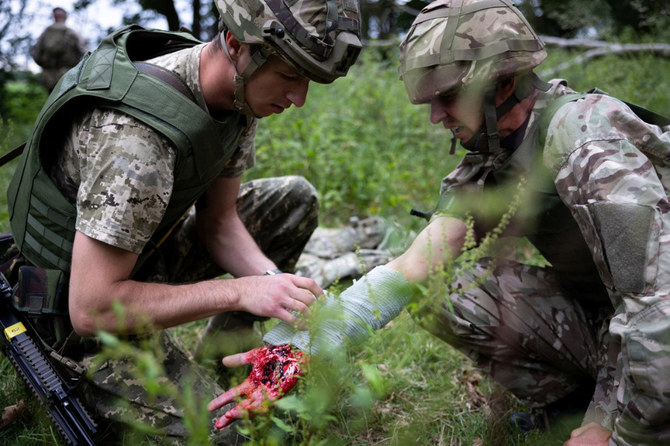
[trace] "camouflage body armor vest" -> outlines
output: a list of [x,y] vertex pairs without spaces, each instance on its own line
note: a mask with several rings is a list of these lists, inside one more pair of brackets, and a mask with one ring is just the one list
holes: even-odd
[[531,208],[523,207],[527,222],[524,226],[523,234],[551,264],[554,270],[558,272],[562,287],[571,292],[579,290],[581,296],[587,296],[595,302],[607,299],[607,295],[600,281],[596,266],[578,225],[561,199],[554,184],[553,176],[545,166],[543,161],[544,145],[544,137],[549,121],[556,109],[552,105],[557,102],[562,102],[562,96],[548,98],[549,106],[540,111],[540,116],[527,129],[525,138],[512,157],[507,165],[491,173],[492,180],[501,184],[519,177],[517,169],[521,169],[528,182],[526,186],[528,194],[526,198],[532,202]]
[[[546,135],[551,120],[559,108],[568,103],[583,98],[588,94],[606,94],[597,88],[586,92],[569,93],[556,96],[547,94],[546,107],[541,110],[537,119],[528,127],[525,138],[508,162],[490,173],[489,182],[501,184],[519,177],[518,171],[525,172],[528,178],[527,189],[534,204],[532,211],[527,211],[526,216],[532,223],[526,226],[524,234],[551,264],[554,270],[559,273],[562,286],[569,291],[579,291],[583,304],[598,303],[608,299],[607,294],[593,259],[591,251],[585,241],[581,231],[570,211],[563,203],[554,185],[553,176],[544,165],[543,159]],[[662,127],[670,125],[668,118],[628,102],[624,102],[642,121]]]
[[[561,284],[565,289],[585,291],[599,301],[607,298],[589,249],[576,222],[558,194],[553,181],[553,176],[543,163],[544,139],[547,126],[555,110],[551,105],[561,99],[555,92],[545,92],[543,98],[548,104],[537,111],[537,118],[531,121],[525,129],[523,139],[513,153],[503,152],[496,154],[469,151],[456,168],[443,182],[441,198],[436,210],[450,210],[455,197],[448,190],[460,188],[469,189],[482,192],[503,188],[509,190],[511,185],[517,185],[520,178],[525,178],[523,198],[519,211],[524,217],[513,217],[508,228],[516,235],[526,237],[551,264],[560,277]],[[464,206],[468,213],[474,212],[476,233],[483,234],[491,232],[499,222],[498,218],[490,219],[486,214],[487,207],[484,202],[475,207],[467,198]],[[478,218],[476,209],[483,209],[483,218]],[[460,204],[456,203],[456,213],[460,216]]]
[[47,168],[54,162],[58,147],[50,146],[54,134],[69,125],[69,117],[74,109],[102,107],[118,110],[132,116],[151,127],[171,141],[177,151],[174,189],[164,217],[145,251],[150,250],[162,240],[219,173],[236,148],[238,139],[247,124],[247,117],[233,112],[223,121],[217,121],[173,85],[138,70],[133,63],[197,45],[201,42],[184,33],[152,31],[133,25],[117,31],[104,39],[98,48],[63,76],[48,99],[39,116],[8,190],[8,198],[11,229],[19,250],[35,266],[69,272],[75,231],[76,207],[63,196],[50,179]]

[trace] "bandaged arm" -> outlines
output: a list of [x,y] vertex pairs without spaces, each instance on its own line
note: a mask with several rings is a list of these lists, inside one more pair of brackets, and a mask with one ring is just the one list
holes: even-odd
[[413,292],[410,284],[401,273],[384,265],[375,268],[338,295],[327,292],[319,306],[319,314],[324,314],[325,318],[309,330],[299,330],[282,321],[270,330],[263,338],[264,342],[271,345],[290,344],[312,355],[318,355],[326,350],[340,348],[345,341],[360,340],[366,338],[372,330],[377,330],[396,317],[410,301]]

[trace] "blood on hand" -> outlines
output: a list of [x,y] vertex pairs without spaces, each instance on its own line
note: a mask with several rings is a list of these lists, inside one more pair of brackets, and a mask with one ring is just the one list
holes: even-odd
[[211,411],[215,410],[243,395],[247,397],[217,420],[215,426],[219,429],[225,427],[237,419],[241,418],[245,412],[256,414],[267,412],[269,406],[268,402],[276,401],[294,387],[299,377],[303,374],[302,367],[306,361],[306,357],[299,351],[293,352],[289,344],[262,347],[254,349],[244,354],[242,360],[244,364],[252,364],[252,370],[244,382],[220,395],[209,403],[208,408]]

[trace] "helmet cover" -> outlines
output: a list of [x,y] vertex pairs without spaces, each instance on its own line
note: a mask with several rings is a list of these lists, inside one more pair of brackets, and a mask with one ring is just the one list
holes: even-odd
[[358,0],[214,0],[225,26],[239,42],[251,45],[259,45],[282,58],[302,74],[319,83],[329,83],[338,78],[346,75],[350,67],[356,60],[362,48],[360,37],[359,5]]
[[518,9],[508,0],[436,0],[424,8],[416,18],[400,46],[401,51],[399,74],[405,85],[411,102],[415,104],[429,102],[432,98],[463,87],[477,84],[483,86],[490,84],[500,77],[530,70],[540,64],[546,57],[544,45]]

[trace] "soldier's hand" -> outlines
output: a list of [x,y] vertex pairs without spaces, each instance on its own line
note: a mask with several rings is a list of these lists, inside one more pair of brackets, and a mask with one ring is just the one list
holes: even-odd
[[241,418],[246,414],[251,417],[267,412],[274,401],[279,399],[294,387],[299,377],[303,375],[303,367],[307,360],[301,351],[293,351],[290,345],[284,344],[257,348],[244,353],[228,356],[223,359],[223,364],[229,367],[239,366],[249,364],[253,366],[249,376],[239,385],[230,389],[211,401],[208,405],[208,410],[213,411],[219,408],[241,396],[245,397],[233,408],[227,412],[217,420],[215,426],[219,429],[224,428],[235,420]]
[[599,424],[592,422],[572,431],[570,439],[564,443],[564,446],[608,446],[612,432]]
[[237,279],[238,283],[243,283],[243,288],[239,294],[238,310],[246,311],[259,316],[275,317],[304,330],[305,324],[301,317],[309,317],[309,306],[315,302],[317,297],[323,294],[323,290],[311,279],[290,274],[279,274],[271,276],[250,276]]

